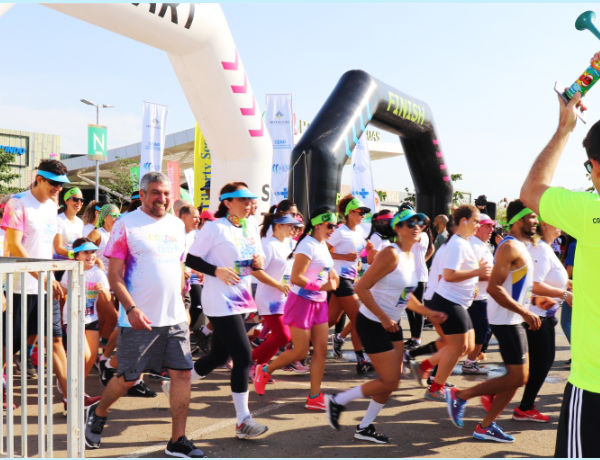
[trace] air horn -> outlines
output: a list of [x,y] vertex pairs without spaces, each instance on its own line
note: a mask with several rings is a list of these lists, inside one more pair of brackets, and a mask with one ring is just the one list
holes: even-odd
[[[580,91],[582,98],[600,78],[600,60],[592,63],[570,87],[564,90],[558,82],[555,85],[555,91],[562,97],[564,101],[568,103],[575,94]],[[596,16],[593,11],[586,11],[579,16],[575,23],[576,29],[581,31],[586,29],[593,33],[596,37],[600,39],[600,32],[594,23]],[[577,116],[585,123],[586,121],[582,113],[579,110]]]

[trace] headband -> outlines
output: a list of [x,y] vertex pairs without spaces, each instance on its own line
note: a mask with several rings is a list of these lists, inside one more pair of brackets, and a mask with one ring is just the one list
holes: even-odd
[[336,224],[337,222],[337,218],[336,214],[332,213],[323,213],[311,219],[311,223],[313,227],[314,227],[323,223],[329,223]]
[[226,193],[221,195],[219,198],[220,202],[226,199],[240,198],[244,198],[257,199],[258,197],[247,189],[243,188],[245,189],[240,189],[233,192]]
[[383,220],[391,220],[395,217],[394,216],[392,213],[388,213],[386,214],[377,216],[375,219],[376,221]]
[[85,243],[73,249],[74,254],[75,253],[79,252],[84,251],[94,250],[95,251],[99,249],[94,243],[90,242],[85,242]]
[[35,175],[39,175],[47,179],[53,180],[57,182],[68,183],[70,183],[70,181],[66,175],[57,175],[53,173],[46,171],[42,170],[38,170]]
[[105,217],[114,212],[119,213],[119,209],[116,205],[112,204],[105,204],[100,210],[100,212],[98,222],[96,227],[101,229],[104,225]]
[[82,193],[80,189],[76,187],[69,189],[64,195],[64,200],[65,202],[69,199],[73,197],[73,195],[80,194]]
[[510,220],[508,223],[509,226],[512,225],[525,216],[529,214],[534,213],[531,209],[526,207],[514,216]]
[[365,212],[370,212],[370,208],[366,207],[359,199],[355,198],[353,198],[347,205],[345,211],[345,215],[348,215],[350,211],[356,210],[362,208],[366,209],[367,211]]

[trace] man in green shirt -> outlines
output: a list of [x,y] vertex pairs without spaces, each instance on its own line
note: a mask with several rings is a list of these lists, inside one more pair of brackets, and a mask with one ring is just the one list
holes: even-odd
[[[560,99],[560,119],[558,128],[549,143],[535,161],[521,191],[521,200],[548,223],[561,229],[577,238],[578,246],[575,259],[574,274],[571,345],[572,353],[571,374],[564,394],[557,434],[555,457],[600,457],[600,445],[598,441],[600,405],[600,283],[597,278],[600,271],[600,198],[596,193],[574,192],[550,185],[562,152],[576,124],[576,109],[587,110],[580,102],[580,96],[578,92],[567,105]],[[588,158],[584,165],[596,189],[600,191],[600,122],[596,122],[590,129],[583,143]],[[593,57],[592,63],[600,59],[600,52]]]

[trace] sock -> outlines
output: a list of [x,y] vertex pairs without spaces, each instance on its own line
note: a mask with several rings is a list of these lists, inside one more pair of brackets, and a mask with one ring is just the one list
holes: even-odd
[[435,382],[433,382],[429,388],[430,392],[435,392],[443,388],[444,386],[444,384],[439,384]]
[[202,331],[201,329],[202,334],[206,336],[210,335],[212,331],[206,326],[203,326]]
[[134,386],[136,386],[143,382],[143,379],[139,379],[135,382]]
[[192,368],[191,373],[191,384],[196,383],[202,379],[203,377],[196,372],[195,368]]
[[411,338],[415,343],[420,344],[421,344],[421,340],[420,338],[414,339],[416,338]]
[[111,367],[110,360],[106,359],[106,363],[105,366],[110,369],[114,369],[114,368],[112,365]]
[[99,359],[100,362],[104,361],[108,361],[109,359],[110,358],[104,355],[101,355]]
[[108,338],[100,338],[100,343],[104,349],[107,345],[109,340]]
[[528,406],[522,403],[519,405],[519,409],[524,412],[528,411],[528,410],[532,409],[532,407],[528,407]]
[[375,419],[382,409],[385,404],[381,404],[376,402],[375,400],[371,399],[370,403],[364,416],[362,420],[359,425],[359,429],[366,428],[373,423]]
[[250,414],[248,406],[248,402],[249,392],[247,391],[243,393],[238,393],[232,392],[232,395],[236,413],[237,423],[239,426],[243,423],[246,418],[250,417]]
[[357,386],[345,391],[334,396],[334,402],[341,405],[345,406],[350,402],[356,399],[363,398],[364,396],[362,392],[361,386]]
[[431,369],[433,366],[430,362],[430,361],[426,359],[420,363],[420,369],[425,372]]
[[30,358],[32,356],[34,348],[34,345],[29,345],[29,344],[26,346],[27,350],[27,356]]
[[313,395],[309,395],[310,400],[311,399],[314,399],[320,396],[322,394],[320,393]]
[[365,350],[358,350],[360,351],[355,351],[355,356],[356,354],[357,359],[359,362],[365,360],[364,351]]
[[408,352],[408,353],[410,357],[414,358],[418,356],[429,354],[434,354],[437,350],[436,343],[435,341],[427,344],[413,349]]
[[267,370],[268,366],[269,365],[265,364],[263,366],[263,371],[267,374],[268,374]]
[[469,365],[477,362],[477,360],[469,360],[467,357],[465,360],[465,365]]

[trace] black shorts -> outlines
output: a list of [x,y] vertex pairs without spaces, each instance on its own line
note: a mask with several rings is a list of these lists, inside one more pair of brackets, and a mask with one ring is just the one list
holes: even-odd
[[85,324],[85,330],[88,331],[99,331],[99,324],[97,319],[96,321],[90,322],[92,323]]
[[475,300],[469,308],[468,313],[471,319],[475,332],[475,345],[483,345],[491,334],[491,329],[487,317],[487,300]]
[[491,325],[492,332],[497,338],[501,354],[504,364],[509,365],[521,365],[525,364],[528,351],[528,346],[526,334],[524,327],[520,324],[516,324],[512,325]]
[[597,439],[598,433],[598,414],[600,410],[600,394],[586,391],[576,387],[570,383],[567,383],[563,397],[561,411],[558,425],[555,452],[554,456],[558,458],[595,458],[600,457],[600,444]]
[[399,331],[392,333],[385,330],[380,322],[374,321],[368,318],[359,312],[357,316],[356,325],[356,329],[364,347],[365,352],[370,355],[394,350],[393,342],[403,342],[403,336],[402,329],[399,322]]
[[340,276],[340,282],[339,287],[332,293],[338,298],[353,296],[354,294],[354,280],[348,279],[349,278],[344,278]]
[[470,317],[467,311],[463,306],[449,300],[435,293],[432,299],[428,303],[429,308],[435,311],[446,313],[447,319],[440,325],[445,335],[463,334],[474,328]]

